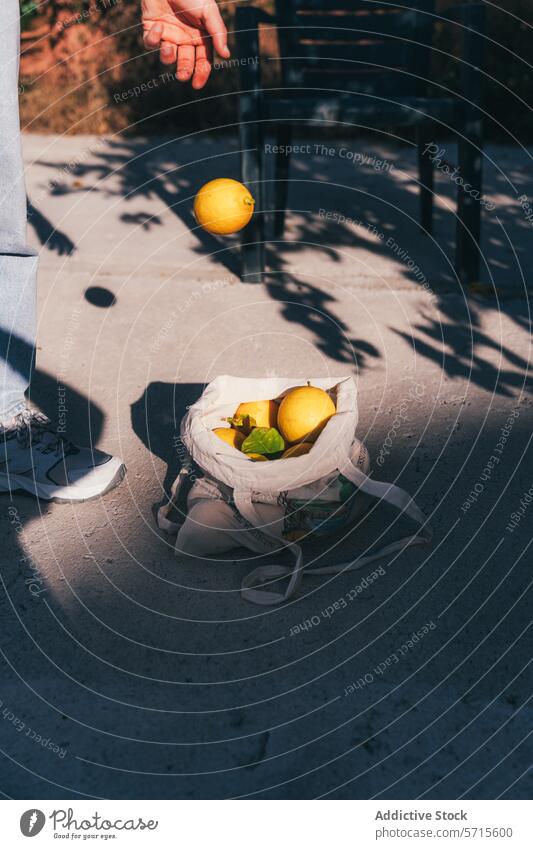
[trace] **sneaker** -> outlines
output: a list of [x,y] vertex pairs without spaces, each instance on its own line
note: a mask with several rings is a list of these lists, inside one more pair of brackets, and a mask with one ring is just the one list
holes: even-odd
[[54,431],[48,418],[35,410],[26,409],[14,417],[9,424],[0,427],[0,492],[17,492],[24,491],[42,499],[59,502],[71,502],[86,501],[106,493],[119,484],[125,475],[126,469],[121,459],[94,449],[81,448],[64,439]]

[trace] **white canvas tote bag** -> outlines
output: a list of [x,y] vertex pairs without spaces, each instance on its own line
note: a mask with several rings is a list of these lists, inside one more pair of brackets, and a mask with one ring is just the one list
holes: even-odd
[[[331,418],[307,455],[255,464],[241,452],[220,440],[211,430],[233,415],[240,402],[264,399],[280,399],[291,389],[303,383],[297,378],[239,378],[225,375],[217,378],[207,386],[199,400],[190,407],[181,424],[181,440],[190,460],[186,460],[173,486],[170,502],[159,509],[158,524],[164,531],[177,532],[176,551],[201,556],[215,555],[242,545],[259,554],[275,553],[287,547],[295,558],[293,567],[271,564],[259,566],[243,578],[241,593],[245,599],[260,605],[278,604],[293,598],[305,574],[302,549],[292,533],[287,534],[287,519],[296,513],[308,531],[314,528],[313,520],[318,513],[317,533],[326,528],[333,517],[333,529],[354,520],[361,511],[360,493],[384,500],[406,514],[420,526],[416,534],[398,540],[370,554],[344,563],[313,568],[308,574],[321,575],[354,570],[408,546],[426,543],[431,537],[431,531],[422,512],[407,493],[395,485],[375,481],[368,476],[369,462],[367,449],[355,436],[358,419],[356,383],[352,377],[311,378],[310,383],[328,392],[336,403],[336,414]],[[203,474],[189,492],[186,517],[176,518],[176,508],[182,484],[190,475],[195,464]],[[343,509],[339,476],[358,491]],[[282,578],[289,578],[284,591],[265,587]],[[332,505],[330,511],[323,506],[329,501]]]

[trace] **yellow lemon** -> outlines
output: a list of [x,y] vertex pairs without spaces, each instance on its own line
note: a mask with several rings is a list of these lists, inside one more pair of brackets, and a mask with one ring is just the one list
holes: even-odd
[[239,450],[245,438],[244,435],[230,427],[218,427],[213,429],[213,433],[229,445]]
[[246,456],[251,459],[255,462],[268,461],[267,457],[261,454],[257,453],[250,453],[246,455]]
[[261,401],[244,402],[239,405],[234,415],[234,418],[239,416],[243,418],[247,416],[253,419],[256,427],[264,427],[268,428],[275,427],[277,423],[278,405],[274,400],[263,400]]
[[314,442],[331,417],[335,414],[336,410],[334,402],[324,390],[309,385],[294,388],[284,397],[280,405],[278,415],[278,427],[287,442]]
[[302,442],[291,446],[283,452],[281,459],[301,456],[309,453],[309,452],[313,446],[313,444],[309,442]]
[[219,235],[229,235],[237,232],[247,225],[253,215],[255,201],[248,189],[241,183],[233,179],[219,178],[206,183],[198,192],[194,201],[194,214],[199,225],[208,232]]

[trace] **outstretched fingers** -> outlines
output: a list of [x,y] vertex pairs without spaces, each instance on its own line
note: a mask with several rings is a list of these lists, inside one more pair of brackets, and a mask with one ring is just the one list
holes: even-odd
[[160,55],[160,60],[162,64],[169,65],[175,64],[177,59],[177,49],[176,45],[170,42],[163,41],[161,42]]
[[196,48],[196,61],[192,83],[193,89],[200,89],[204,87],[210,75],[212,67],[212,44],[205,38],[203,43]]
[[195,67],[195,47],[192,45],[181,45],[178,47],[176,77],[180,81],[187,81],[192,77]]
[[145,30],[144,35],[144,44],[147,49],[153,50],[159,47],[163,34],[163,24],[155,22],[150,28]]

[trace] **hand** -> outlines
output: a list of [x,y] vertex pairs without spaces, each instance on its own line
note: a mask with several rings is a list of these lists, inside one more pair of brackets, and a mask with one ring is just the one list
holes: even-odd
[[222,58],[229,58],[230,54],[227,44],[227,31],[215,0],[142,0],[142,18],[145,46],[152,50],[159,47],[161,62],[166,65],[177,64],[176,77],[181,81],[192,79],[192,86],[196,89],[202,88],[206,83],[212,68],[213,46]]

